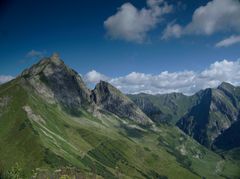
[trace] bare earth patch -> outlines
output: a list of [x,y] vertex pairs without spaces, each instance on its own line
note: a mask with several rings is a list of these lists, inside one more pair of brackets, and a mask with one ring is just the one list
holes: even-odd
[[28,118],[38,123],[42,123],[45,124],[46,123],[44,119],[39,115],[34,114],[34,113],[30,107],[31,106],[23,106],[23,108],[27,114]]

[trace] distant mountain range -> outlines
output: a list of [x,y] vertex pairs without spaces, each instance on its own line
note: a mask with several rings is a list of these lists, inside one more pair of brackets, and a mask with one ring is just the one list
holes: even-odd
[[223,149],[231,149],[240,147],[240,133],[235,131],[240,131],[239,125],[240,111],[240,87],[235,87],[229,83],[223,82],[217,89],[208,89],[202,90],[191,96],[186,96],[180,93],[176,93],[159,95],[150,95],[146,94],[130,95],[129,96],[153,121],[162,123],[163,122],[171,124],[176,124],[180,129],[203,145],[214,150]]
[[0,178],[28,178],[32,177],[36,178],[68,176],[73,178],[76,173],[87,178],[200,178],[240,178],[240,170],[239,129],[240,125],[239,114],[240,89],[224,82],[216,89],[205,89],[192,96],[187,96],[177,93],[162,95],[150,95],[146,94],[130,95],[125,95],[109,83],[100,81],[93,90],[88,89],[77,72],[65,65],[56,53],[51,56],[41,59],[38,63],[25,70],[15,79],[0,86]]

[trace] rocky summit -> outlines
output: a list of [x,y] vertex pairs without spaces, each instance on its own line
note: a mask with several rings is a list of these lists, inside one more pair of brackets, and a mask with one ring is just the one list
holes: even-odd
[[131,120],[141,123],[145,124],[149,124],[153,122],[138,108],[136,104],[131,101],[127,96],[120,92],[120,91],[110,84],[106,82],[102,81],[100,81],[96,86],[92,94],[93,101],[99,106],[105,110],[109,111],[113,113],[122,118],[130,119]]
[[58,54],[53,54],[51,57],[42,59],[40,62],[34,65],[29,69],[25,70],[20,76],[25,79],[36,91],[39,94],[44,97],[49,101],[54,102],[59,102],[65,107],[75,110],[85,105],[90,103],[90,91],[85,85],[78,73],[66,66],[63,61],[59,58]]

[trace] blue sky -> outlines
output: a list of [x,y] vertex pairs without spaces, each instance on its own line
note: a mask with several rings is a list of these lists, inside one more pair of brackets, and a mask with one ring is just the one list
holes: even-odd
[[[0,4],[0,76],[16,76],[24,69],[37,61],[40,56],[48,56],[54,52],[59,52],[61,57],[65,62],[84,76],[89,72],[96,71],[97,79],[104,75],[110,82],[133,73],[156,76],[165,71],[171,74],[189,71],[199,74],[208,69],[217,61],[221,62],[225,59],[229,62],[237,63],[240,56],[240,22],[239,18],[240,2],[236,0],[201,0],[197,1],[179,0],[111,0],[95,1],[83,0],[79,1],[55,0],[50,1],[46,0],[39,1],[25,0],[3,0]],[[168,92],[174,91],[189,93],[195,90],[181,90],[178,85],[166,90],[159,89],[149,93]],[[113,83],[125,92],[146,92],[149,87],[143,81],[138,84],[147,86],[142,90],[127,90],[130,86],[124,88],[118,83]],[[213,86],[224,80],[237,84],[236,80],[220,78],[212,85],[200,86],[196,89]],[[231,8],[225,11],[226,5]],[[91,84],[97,80],[90,80]]]

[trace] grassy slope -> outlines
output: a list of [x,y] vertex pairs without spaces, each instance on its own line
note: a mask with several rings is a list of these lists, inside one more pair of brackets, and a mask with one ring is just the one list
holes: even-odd
[[[63,166],[75,166],[85,172],[89,172],[96,171],[97,174],[107,178],[113,178],[119,175],[125,178],[167,178],[200,178],[204,176],[208,178],[220,178],[220,175],[232,178],[240,176],[238,166],[231,160],[224,161],[221,157],[210,151],[204,148],[185,135],[175,127],[159,126],[153,130],[141,128],[133,124],[129,125],[120,119],[110,115],[103,115],[97,119],[85,111],[82,111],[82,115],[78,118],[69,116],[61,110],[59,106],[47,104],[40,98],[30,91],[22,88],[19,80],[0,86],[0,97],[8,96],[10,100],[0,111],[0,159],[1,163],[7,169],[11,167],[15,162],[19,162],[26,172],[27,176],[34,168],[46,168],[51,169]],[[29,119],[22,107],[26,105],[30,107],[36,116],[40,116],[45,122]]]
[[[40,140],[23,110],[21,107],[27,103],[27,94],[20,86],[15,84],[15,82],[12,82],[7,85],[2,85],[0,89],[0,98],[8,97],[8,105],[2,106],[1,110],[0,123],[0,156],[1,164],[4,168],[8,168],[16,163],[15,161],[21,162],[22,167],[29,167],[26,165],[31,164],[32,168],[42,165],[41,155],[43,148]],[[27,171],[27,173],[31,171]]]

